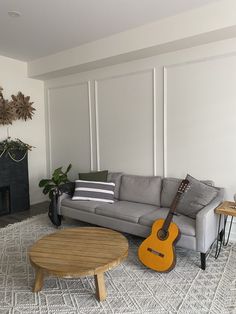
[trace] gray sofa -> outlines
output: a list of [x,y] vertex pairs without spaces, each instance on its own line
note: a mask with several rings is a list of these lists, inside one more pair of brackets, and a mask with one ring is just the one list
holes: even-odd
[[[108,173],[108,181],[112,181],[116,183],[115,192],[115,202],[110,204],[94,201],[73,201],[70,195],[65,193],[60,196],[58,204],[58,214],[64,216],[104,227],[110,228],[142,237],[146,237],[150,234],[152,225],[155,220],[161,218],[166,218],[171,203],[181,180],[173,178],[149,177],[129,175],[120,173]],[[191,218],[187,216],[176,213],[173,218],[173,222],[177,224],[181,232],[181,236],[177,244],[177,246],[193,250],[201,253],[201,268],[205,270],[206,264],[206,254],[217,236],[218,221],[218,217],[213,210],[223,201],[224,191],[222,188],[217,188],[217,195],[211,202],[197,213],[196,218]],[[209,185],[213,185],[212,181],[202,181]]]

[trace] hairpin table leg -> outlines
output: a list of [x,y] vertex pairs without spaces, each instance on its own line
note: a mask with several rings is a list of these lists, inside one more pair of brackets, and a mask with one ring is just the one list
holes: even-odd
[[[218,232],[216,248],[215,257],[217,259],[220,253],[222,246],[227,246],[229,242],[230,235],[234,216],[236,216],[236,203],[234,202],[228,201],[224,201],[223,203],[218,206],[215,210],[216,214],[220,215],[219,219]],[[226,237],[226,228],[227,220],[228,216],[231,216],[231,219],[227,236],[227,240]],[[222,231],[220,231],[221,225],[221,215],[224,219],[224,222]]]
[[[220,253],[221,249],[224,235],[225,231],[225,228],[224,229],[223,227],[223,237],[221,234],[220,236],[221,229],[220,231],[221,221],[221,216],[223,215],[219,215],[219,220],[218,229],[216,242],[216,246],[215,259],[217,259]],[[224,222],[224,226],[225,227],[225,223]]]
[[[224,236],[223,246],[227,246],[228,244],[231,231],[232,224],[234,216],[231,216],[231,218],[228,234],[227,239],[225,242],[225,238]],[[225,225],[226,226],[227,217],[226,216]]]

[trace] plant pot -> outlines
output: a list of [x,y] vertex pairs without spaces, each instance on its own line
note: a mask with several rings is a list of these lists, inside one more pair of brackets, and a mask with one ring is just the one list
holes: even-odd
[[49,207],[48,215],[52,223],[56,226],[60,226],[61,224],[61,217],[62,216],[58,215],[57,210],[57,206],[58,198],[57,193],[56,195],[54,192],[53,197],[50,202]]

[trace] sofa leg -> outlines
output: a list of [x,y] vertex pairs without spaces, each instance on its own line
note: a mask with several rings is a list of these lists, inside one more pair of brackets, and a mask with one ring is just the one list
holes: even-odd
[[201,269],[204,270],[206,269],[206,253],[201,253]]

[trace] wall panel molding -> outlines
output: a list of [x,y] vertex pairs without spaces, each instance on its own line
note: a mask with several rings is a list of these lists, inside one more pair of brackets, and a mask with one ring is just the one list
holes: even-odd
[[236,56],[236,52],[232,52],[234,53],[227,53],[219,55],[202,58],[197,58],[193,60],[184,62],[184,61],[179,62],[166,65],[163,66],[163,173],[165,178],[168,174],[168,161],[167,163],[168,155],[167,146],[168,136],[167,132],[168,120],[167,114],[168,102],[167,96],[168,92],[168,70],[172,68],[181,67],[181,66],[194,64],[211,61],[218,60],[226,58],[234,57]]
[[164,66],[163,69],[163,174],[165,178],[167,175],[167,67]]
[[92,110],[91,93],[91,81],[89,80],[88,82],[87,80],[88,97],[88,101],[89,119],[89,127],[90,145],[90,170],[93,171],[94,169],[93,151],[93,135],[92,118]]
[[96,80],[95,79],[94,84],[95,92],[94,90],[95,96],[95,119],[96,141],[96,154],[97,166],[97,170],[100,171],[100,147],[99,127],[98,104],[98,80]]
[[147,68],[142,70],[136,71],[127,72],[122,74],[116,75],[112,75],[106,76],[102,78],[96,79],[94,80],[95,92],[95,110],[96,132],[96,146],[97,166],[97,170],[100,170],[101,163],[100,148],[100,143],[99,120],[99,113],[98,90],[98,86],[99,82],[100,82],[112,79],[126,77],[138,74],[147,73],[151,72],[152,76],[152,91],[153,105],[152,103],[153,109],[153,121],[152,119],[153,125],[153,175],[157,175],[157,138],[156,134],[157,130],[156,116],[157,112],[157,103],[156,80],[156,68],[154,67],[150,67],[152,68]]
[[46,136],[47,144],[46,142],[48,159],[47,162],[47,169],[48,175],[51,175],[53,170],[52,167],[52,146],[51,139],[52,141],[51,128],[51,124],[50,103],[50,93],[54,90],[59,90],[64,88],[73,87],[84,85],[87,87],[88,97],[88,104],[89,126],[89,130],[90,152],[90,168],[92,172],[94,169],[93,148],[93,135],[92,116],[92,112],[91,91],[91,82],[92,81],[89,80],[85,81],[67,84],[63,84],[51,87],[46,88],[46,93],[45,91],[46,99],[46,111],[45,109],[46,117],[46,121],[47,129],[46,127],[47,138]]
[[46,106],[45,110],[46,130],[46,139],[47,157],[47,170],[48,176],[51,176],[52,172],[52,161],[51,136],[51,123],[50,104],[50,88],[47,88],[45,93],[46,95]]
[[156,176],[157,174],[157,92],[156,85],[157,87],[156,78],[156,69],[155,66],[152,70],[153,82],[152,89],[153,87],[153,175]]

